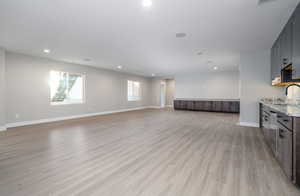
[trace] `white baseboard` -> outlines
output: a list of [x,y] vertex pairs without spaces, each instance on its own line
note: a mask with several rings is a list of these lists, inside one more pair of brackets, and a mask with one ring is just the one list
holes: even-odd
[[240,126],[251,127],[259,127],[259,123],[247,122],[240,122],[236,124]]
[[6,126],[0,126],[0,131],[6,131],[7,130]]
[[157,109],[161,109],[163,107],[157,106],[150,106],[147,108]]
[[[110,111],[100,112],[96,113],[92,113],[77,115],[70,116],[64,117],[52,118],[44,119],[29,121],[18,122],[14,123],[10,123],[6,124],[6,126],[4,130],[6,130],[6,128],[10,128],[23,126],[39,124],[46,123],[61,121],[75,119],[89,117],[101,115],[103,115],[117,113],[132,111],[145,109],[150,108],[152,107],[150,106],[143,106],[145,107],[141,107],[125,109]],[[1,131],[1,126],[0,129]]]
[[163,107],[159,106],[149,106],[149,108],[156,109],[160,109],[170,107],[174,107],[171,105],[167,105]]

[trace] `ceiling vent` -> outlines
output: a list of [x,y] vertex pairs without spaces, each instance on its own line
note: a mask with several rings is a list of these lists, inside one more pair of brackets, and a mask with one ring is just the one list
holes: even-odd
[[269,3],[277,0],[258,0],[258,5],[265,5],[263,4]]

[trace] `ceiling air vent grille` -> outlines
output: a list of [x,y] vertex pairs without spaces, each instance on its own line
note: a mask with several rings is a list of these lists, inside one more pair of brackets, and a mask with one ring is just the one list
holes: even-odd
[[276,0],[258,0],[258,5],[261,5],[275,1]]

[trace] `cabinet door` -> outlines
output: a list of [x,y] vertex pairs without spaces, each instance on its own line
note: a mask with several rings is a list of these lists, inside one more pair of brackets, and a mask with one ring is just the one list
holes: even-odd
[[219,112],[223,111],[222,110],[222,102],[220,101],[213,101],[212,104],[212,111]]
[[265,114],[263,114],[263,134],[265,138],[265,139],[267,142],[268,145],[269,143],[269,132],[270,134],[269,129],[269,124],[270,124],[269,120],[269,116],[268,116]]
[[239,105],[240,103],[236,101],[232,102],[230,102],[230,108],[229,112],[235,113],[239,113]]
[[190,110],[194,110],[194,101],[187,101],[187,109]]
[[282,68],[286,66],[291,64],[292,62],[292,27],[293,17],[291,17],[291,18],[286,25],[282,32],[280,42],[280,58],[281,56],[280,62],[282,66],[280,67]]
[[187,108],[187,101],[183,100],[180,102],[180,109],[186,110]]
[[281,36],[279,36],[279,37],[274,44],[272,50],[273,52],[271,54],[272,61],[271,62],[271,72],[272,80],[277,77],[280,77],[281,75],[281,59],[280,46],[281,40]]
[[179,109],[180,108],[180,104],[178,103],[181,101],[177,100],[174,100],[174,109]]
[[197,111],[202,111],[204,107],[204,102],[202,101],[196,101],[194,105],[194,109]]
[[276,145],[277,141],[277,129],[271,126],[270,127],[268,136],[269,138],[269,143],[270,147],[272,150],[272,151],[274,154],[275,156],[277,153]]
[[291,131],[287,130],[284,128],[279,128],[278,147],[278,159],[280,163],[282,168],[287,176],[291,179],[292,177],[293,164],[292,160],[293,152],[293,136]]
[[293,74],[292,78],[295,79],[300,79],[300,12],[299,5],[294,14],[294,16],[292,29],[293,39],[293,53],[292,57],[293,65]]
[[276,59],[275,61],[276,55],[275,57],[276,53],[276,45],[274,44],[271,49],[271,81],[275,79],[276,75]]
[[222,111],[225,112],[230,112],[230,105],[231,107],[230,103],[232,103],[228,101],[224,101],[222,104]]
[[213,105],[211,101],[204,101],[204,105],[203,110],[206,111],[212,111],[212,105]]
[[276,62],[275,67],[275,76],[277,77],[281,77],[281,70],[282,66],[283,62],[282,64],[281,49],[281,45],[282,35],[280,35],[276,43],[276,51],[275,62],[276,60],[275,64]]

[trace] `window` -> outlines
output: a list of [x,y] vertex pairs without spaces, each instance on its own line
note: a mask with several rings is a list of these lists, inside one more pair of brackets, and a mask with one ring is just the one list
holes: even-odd
[[50,87],[51,103],[52,105],[63,104],[71,104],[84,103],[84,93],[85,75],[65,72],[55,71],[51,71],[50,74]]
[[128,101],[137,101],[141,99],[140,86],[140,82],[134,81],[128,81]]

